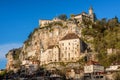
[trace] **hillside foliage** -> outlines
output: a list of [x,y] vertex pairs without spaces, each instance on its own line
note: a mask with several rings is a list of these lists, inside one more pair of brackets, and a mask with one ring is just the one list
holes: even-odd
[[[83,27],[82,33],[84,37],[85,40],[86,38],[86,41],[92,44],[95,52],[98,52],[97,57],[100,63],[104,65],[105,66],[109,66],[111,63],[120,62],[120,59],[119,60],[118,56],[120,57],[120,49],[119,51],[120,47],[120,23],[117,17],[113,18],[108,20],[104,18],[100,20],[98,20],[94,23],[93,23],[90,21],[86,21],[82,22],[84,23],[86,27],[84,29]],[[114,54],[108,55],[107,53],[107,49],[112,49],[116,50],[116,54]],[[87,41],[86,36],[88,36],[94,39],[90,40],[92,41]]]

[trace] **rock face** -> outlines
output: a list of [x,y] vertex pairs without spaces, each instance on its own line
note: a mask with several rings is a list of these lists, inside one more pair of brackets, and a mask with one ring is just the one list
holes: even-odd
[[78,60],[79,60],[80,56],[85,53],[85,51],[87,48],[87,44],[81,39],[82,35],[81,33],[82,29],[83,28],[85,27],[83,23],[81,23],[85,20],[89,20],[93,22],[94,22],[94,14],[92,8],[90,8],[89,13],[90,14],[88,14],[84,12],[80,14],[76,15],[68,20],[64,21],[57,18],[55,18],[52,20],[40,20],[39,23],[39,27],[36,29],[30,34],[28,39],[24,42],[21,52],[19,56],[19,58],[21,62],[25,60],[33,61],[33,62],[37,61],[41,62],[38,64],[42,65],[47,64],[54,62],[74,62]]
[[9,51],[6,55],[7,61],[6,69],[7,71],[11,71],[11,70],[15,71],[20,68],[20,65],[21,63],[19,59],[19,56],[21,52],[21,48],[17,48],[19,49],[13,49]]

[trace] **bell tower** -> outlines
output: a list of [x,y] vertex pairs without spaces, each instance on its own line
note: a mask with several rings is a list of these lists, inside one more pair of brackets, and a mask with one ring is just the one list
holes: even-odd
[[93,15],[93,10],[92,5],[89,9],[89,15]]
[[91,20],[93,23],[96,19],[96,17],[93,11],[92,5],[89,9],[89,15],[91,19]]

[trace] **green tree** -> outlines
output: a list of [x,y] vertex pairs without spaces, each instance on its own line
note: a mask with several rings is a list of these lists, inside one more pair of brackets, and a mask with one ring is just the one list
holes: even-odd
[[7,70],[4,70],[0,73],[0,77],[4,77],[7,72],[5,71]]
[[62,14],[57,17],[60,19],[66,21],[67,19],[67,15],[66,14]]
[[73,14],[71,14],[70,17],[71,18],[75,17],[75,15]]

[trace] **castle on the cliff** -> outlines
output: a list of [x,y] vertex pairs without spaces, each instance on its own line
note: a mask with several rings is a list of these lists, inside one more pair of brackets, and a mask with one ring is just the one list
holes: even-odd
[[[84,12],[81,13],[73,16],[69,19],[65,20],[65,21],[58,18],[54,18],[53,20],[39,20],[39,27],[32,32],[29,36],[29,37],[24,43],[19,54],[19,60],[22,62],[21,65],[27,65],[27,67],[32,66],[30,65],[39,66],[37,65],[41,66],[53,63],[65,62],[64,63],[70,62],[74,62],[78,61],[81,57],[85,55],[87,52],[88,47],[90,47],[82,38],[82,33],[81,33],[83,28],[85,27],[83,23],[84,20],[89,20],[94,23],[95,17],[92,7],[90,7],[89,12],[88,14]],[[10,55],[13,55],[14,51],[10,51],[6,56],[8,60],[7,66],[6,68],[7,70],[14,69],[10,67],[14,67],[14,61],[15,61],[12,56],[11,58]]]

